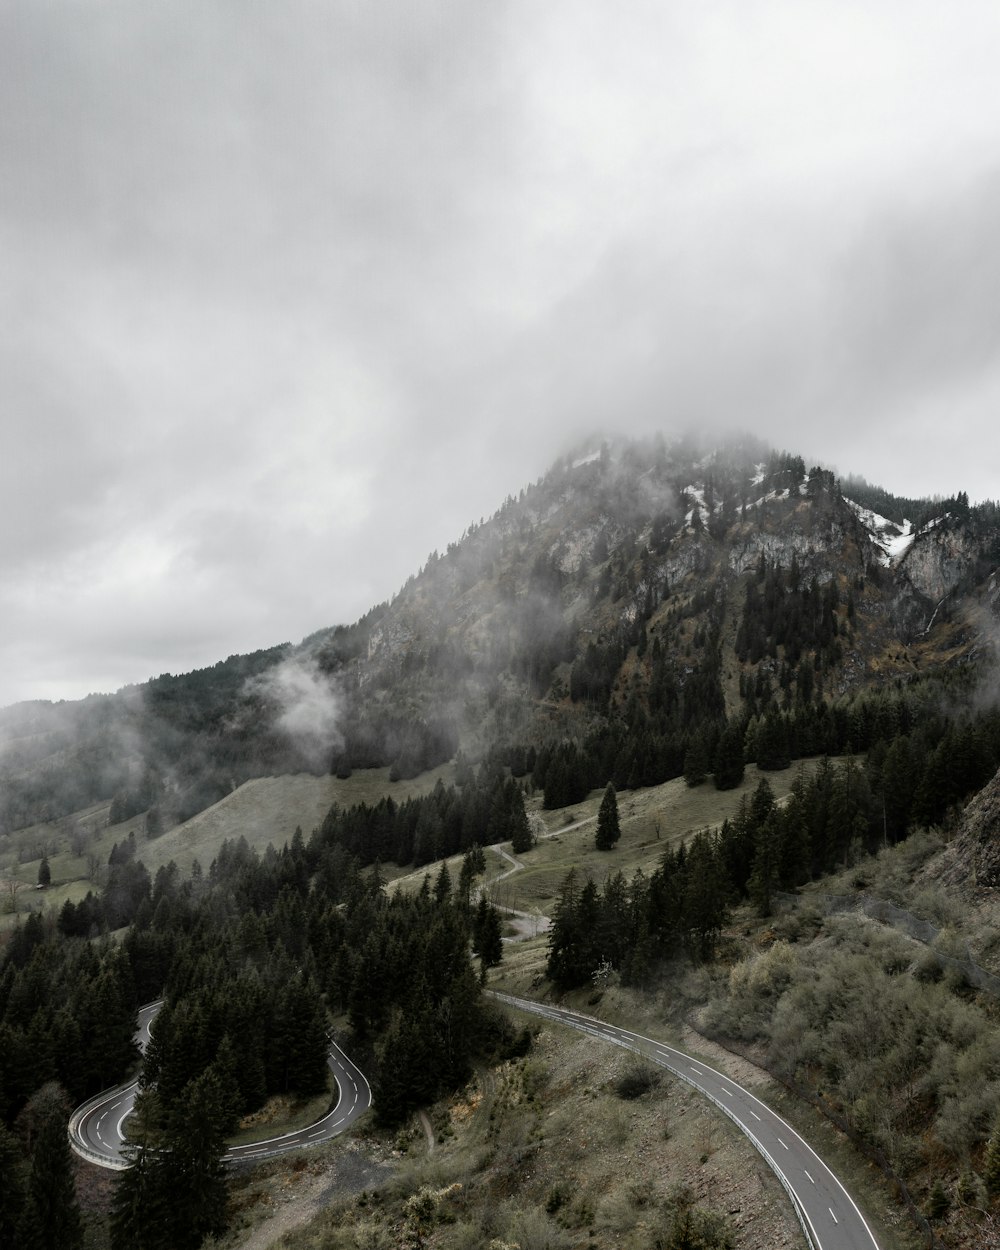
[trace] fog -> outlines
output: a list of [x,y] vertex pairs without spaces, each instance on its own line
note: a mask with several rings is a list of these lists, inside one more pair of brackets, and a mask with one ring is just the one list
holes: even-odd
[[0,595],[0,705],[27,698],[71,698],[277,643],[356,617],[393,593],[424,560],[591,434],[751,430],[775,445],[906,494],[995,496],[1000,478],[997,218],[1000,14],[994,5],[870,4],[723,2],[709,5],[412,3],[400,9],[340,3],[134,5],[10,0],[0,6]]

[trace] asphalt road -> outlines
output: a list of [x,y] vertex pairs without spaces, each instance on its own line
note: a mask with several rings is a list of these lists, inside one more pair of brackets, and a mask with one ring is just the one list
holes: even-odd
[[[370,1107],[372,1100],[371,1089],[364,1075],[331,1039],[328,1063],[337,1084],[337,1099],[334,1107],[320,1119],[305,1128],[268,1139],[230,1148],[224,1156],[225,1162],[253,1161],[320,1144],[341,1133]],[[70,1145],[83,1158],[104,1167],[120,1170],[129,1165],[122,1155],[125,1122],[132,1111],[139,1084],[134,1082],[99,1095],[75,1110],[69,1122]],[[161,1004],[157,1002],[143,1007],[138,1014],[136,1038],[143,1052],[149,1040],[149,1027]]]
[[816,1250],[879,1250],[875,1236],[843,1184],[792,1126],[732,1079],[671,1046],[573,1011],[496,992],[492,996],[512,1006],[586,1032],[599,1040],[624,1047],[665,1068],[710,1099],[725,1114],[741,1128],[768,1163],[789,1195],[809,1246]]

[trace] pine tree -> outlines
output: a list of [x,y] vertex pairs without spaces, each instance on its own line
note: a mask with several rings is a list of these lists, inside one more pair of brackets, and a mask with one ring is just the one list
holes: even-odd
[[738,721],[730,721],[720,737],[713,765],[715,787],[720,790],[732,789],[739,785],[744,776],[743,731]]
[[173,1250],[195,1250],[206,1236],[220,1234],[227,1225],[228,1194],[222,1157],[226,1148],[222,1126],[226,1117],[225,1096],[215,1072],[209,1069],[189,1083],[184,1089],[167,1121],[162,1155],[157,1156],[155,1168],[157,1192],[183,1196],[183,1201],[175,1201],[170,1209],[169,1231]]
[[499,911],[481,895],[476,912],[473,935],[473,951],[479,956],[484,973],[487,968],[497,966],[501,961],[503,956],[502,929]]
[[599,809],[597,830],[595,840],[595,844],[598,850],[606,851],[612,849],[620,837],[620,824],[616,794],[613,784],[609,782],[607,786]]
[[683,868],[679,873],[683,882],[683,921],[692,953],[697,959],[708,960],[713,957],[720,933],[728,917],[727,898],[730,888],[721,866],[717,847],[708,833],[703,830],[692,839]]
[[17,1245],[17,1235],[26,1201],[27,1181],[21,1149],[14,1135],[0,1122],[0,1208],[0,1245],[11,1246]]
[[72,1160],[66,1129],[70,1108],[62,1088],[52,1082],[41,1088],[28,1103],[18,1120],[28,1129],[31,1156],[26,1189],[26,1201],[22,1219],[22,1232],[17,1244],[39,1250],[80,1250],[83,1244],[83,1227],[75,1191]]
[[779,884],[779,871],[780,834],[777,816],[772,812],[756,832],[754,860],[748,884],[748,895],[762,918],[771,915],[773,896]]
[[175,1196],[167,1192],[164,1161],[143,1144],[136,1146],[126,1146],[123,1152],[130,1158],[130,1165],[116,1176],[112,1198],[110,1218],[110,1236],[111,1250],[171,1250],[170,1229],[172,1218],[170,1212]]
[[44,888],[48,887],[51,883],[51,871],[47,854],[43,854],[39,867],[37,880],[39,885]]
[[510,800],[510,815],[509,819],[511,848],[514,854],[522,854],[531,850],[533,845],[533,837],[524,804],[523,793],[518,785],[514,785]]
[[710,764],[708,749],[704,735],[699,731],[692,736],[684,757],[683,769],[685,781],[689,787],[694,787],[704,782],[709,772]]

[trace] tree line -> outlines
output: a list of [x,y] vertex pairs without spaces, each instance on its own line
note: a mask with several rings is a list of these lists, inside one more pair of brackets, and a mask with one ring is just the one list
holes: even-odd
[[560,991],[584,985],[603,967],[619,971],[625,984],[645,985],[657,966],[683,952],[698,961],[713,959],[731,910],[738,902],[749,901],[762,917],[770,914],[777,894],[818,878],[884,844],[900,839],[910,827],[908,813],[921,796],[908,739],[897,739],[893,747],[870,757],[864,766],[852,757],[837,764],[825,758],[811,774],[798,773],[786,802],[777,804],[767,778],[762,778],[751,795],[744,795],[734,817],[724,821],[717,832],[704,831],[676,849],[668,848],[652,875],[638,871],[629,882],[620,871],[608,877],[602,889],[571,871],[562,885],[549,936],[547,976]]
[[[196,868],[186,880],[172,863],[146,882],[129,925],[115,941],[32,915],[13,932],[0,969],[0,1106],[6,1127],[0,1145],[25,1138],[35,1103],[59,1104],[62,1142],[68,1106],[125,1078],[137,1062],[134,1034],[137,1005],[163,995],[142,1074],[133,1163],[117,1183],[111,1231],[114,1247],[192,1247],[225,1224],[224,1139],[241,1117],[278,1092],[305,1099],[326,1090],[329,1013],[345,1013],[366,1068],[373,1073],[379,1122],[394,1125],[415,1107],[465,1078],[475,1057],[514,1052],[527,1044],[481,996],[482,975],[502,957],[499,915],[474,889],[486,861],[477,847],[469,847],[458,882],[452,883],[446,865],[414,895],[386,894],[380,879],[339,844],[305,839],[299,830],[288,845],[259,855],[242,840],[226,843],[206,873]],[[78,1246],[75,1231],[56,1244],[41,1240],[29,1166],[15,1169],[0,1215],[17,1236],[10,1244]],[[79,1231],[70,1180],[62,1216]],[[126,871],[135,861],[119,847],[112,868]],[[92,910],[91,925],[108,924],[108,911]],[[69,1157],[56,1165],[72,1178]]]

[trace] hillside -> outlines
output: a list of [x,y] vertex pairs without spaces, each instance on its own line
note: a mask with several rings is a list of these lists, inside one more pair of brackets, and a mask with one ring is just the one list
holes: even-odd
[[[785,1113],[812,1133],[820,1111],[877,1164],[889,1188],[869,1177],[831,1129],[864,1202],[895,1224],[888,1192],[901,1194],[915,1227],[946,1226],[956,1247],[976,1244],[1000,1200],[1000,1074],[994,1061],[996,819],[1000,732],[993,663],[1000,539],[995,505],[902,500],[855,480],[846,493],[831,472],[744,441],[714,451],[664,443],[602,445],[564,461],[414,575],[395,598],[352,626],[78,703],[21,705],[0,714],[4,891],[1,1102],[11,1123],[57,1078],[77,1100],[127,1074],[135,1005],[163,995],[168,1000],[146,1077],[156,1085],[151,1126],[173,1150],[189,1083],[218,1084],[219,1106],[255,1114],[273,1097],[321,1095],[328,1027],[336,1019],[373,1074],[378,1150],[436,1101],[438,1119],[502,1073],[547,1073],[510,1126],[542,1140],[539,1107],[565,1125],[567,1093],[593,1062],[582,1052],[565,1071],[552,1037],[532,1037],[482,998],[487,981],[670,1033],[696,1052],[718,1043],[788,1086]],[[621,1073],[601,1060],[603,1075],[582,1096],[602,1100],[593,1160],[604,1196],[599,1209],[563,1192],[549,1167],[501,1228],[564,1229],[567,1246],[627,1226],[626,1245],[645,1246],[649,1229],[613,1176],[615,1143],[653,1150],[616,1103]],[[501,1104],[484,1096],[482,1179],[461,1181],[487,1209],[523,1152],[492,1151]],[[767,1245],[759,1200],[732,1190],[743,1246]],[[656,1151],[674,1178],[695,1176],[691,1133]],[[679,1226],[673,1190],[651,1189],[655,1218]],[[504,947],[501,915],[491,903],[517,910]],[[711,1168],[697,1197],[714,1202]],[[739,1151],[718,1172],[728,1187]],[[582,1187],[592,1173],[569,1159]]]
[[113,823],[152,808],[160,828],[185,821],[254,776],[388,767],[405,779],[451,758],[459,747],[474,760],[490,749],[514,750],[514,772],[525,772],[522,751],[600,731],[615,737],[616,783],[654,784],[678,774],[694,738],[731,718],[749,725],[771,709],[797,713],[796,733],[817,739],[827,732],[823,710],[860,691],[961,667],[984,657],[995,633],[1000,534],[995,505],[970,506],[963,496],[941,502],[898,500],[856,479],[847,498],[832,473],[745,439],[714,450],[661,441],[608,443],[565,460],[425,564],[389,603],[377,606],[358,623],[320,631],[297,646],[284,645],[74,703],[20,705],[0,711],[0,833],[62,817],[102,800],[114,802]]

